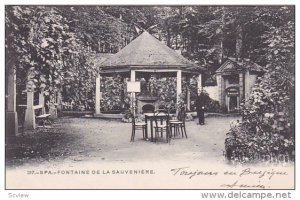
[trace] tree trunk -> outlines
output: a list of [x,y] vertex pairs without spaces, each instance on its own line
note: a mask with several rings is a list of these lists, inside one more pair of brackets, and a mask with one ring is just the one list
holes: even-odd
[[224,55],[224,48],[223,44],[224,38],[224,33],[225,17],[225,10],[223,6],[222,9],[222,13],[221,24],[220,43],[220,48],[219,61],[218,59],[219,63],[220,65],[223,61]]
[[178,36],[179,35],[175,34],[176,35],[175,40],[175,46],[177,47],[175,47],[177,51],[178,47]]
[[171,42],[170,31],[168,27],[167,32],[167,46],[170,47],[171,47]]
[[239,25],[237,27],[236,43],[236,60],[239,61],[241,60],[242,56],[242,27],[243,26]]
[[101,52],[101,43],[102,42],[98,41],[98,52]]

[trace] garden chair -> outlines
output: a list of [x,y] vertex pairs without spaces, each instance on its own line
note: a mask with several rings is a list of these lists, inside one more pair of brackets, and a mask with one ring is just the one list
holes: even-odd
[[156,143],[159,137],[159,132],[162,139],[164,131],[166,134],[166,141],[167,143],[170,142],[170,131],[169,116],[169,112],[165,110],[164,111],[160,111],[155,114],[157,116],[159,116],[161,114],[166,114],[165,120],[159,120],[159,118],[157,117],[154,118],[155,124],[154,128],[155,132],[155,141]]
[[177,118],[178,119],[174,119],[170,120],[170,125],[171,135],[172,137],[172,127],[174,131],[174,137],[178,135],[178,134],[180,131],[183,138],[185,134],[186,139],[187,137],[185,122],[186,116],[186,111],[184,107],[183,108],[182,107],[178,113]]
[[135,134],[137,130],[142,130],[143,138],[144,139],[145,139],[146,125],[146,123],[144,122],[137,122],[137,117],[134,115],[132,115],[132,127],[131,142],[134,142]]
[[172,119],[169,120],[170,124],[170,135],[172,138],[174,133],[174,137],[178,135],[179,129],[178,130],[179,126],[176,126],[179,121],[181,113],[181,111],[179,111],[176,116],[176,118],[173,118],[174,117],[173,115]]

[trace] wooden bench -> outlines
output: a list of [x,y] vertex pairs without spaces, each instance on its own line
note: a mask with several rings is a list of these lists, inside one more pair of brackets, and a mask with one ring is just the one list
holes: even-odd
[[41,114],[43,115],[36,116],[36,120],[38,121],[42,121],[44,128],[46,123],[46,122],[50,124],[52,124],[52,123],[49,118],[51,115],[52,114]]
[[[46,123],[51,124],[52,124],[52,123],[49,118],[51,115],[52,114],[43,114],[39,115],[35,116],[35,117],[37,121],[41,121],[41,123],[42,121],[44,128]],[[45,107],[42,105],[36,105],[32,107],[35,109],[33,110],[41,109]]]

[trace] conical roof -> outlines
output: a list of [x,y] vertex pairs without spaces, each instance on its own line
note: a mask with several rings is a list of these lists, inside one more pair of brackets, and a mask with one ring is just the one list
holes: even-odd
[[100,66],[102,68],[118,68],[124,66],[133,67],[137,68],[145,66],[151,67],[152,66],[159,66],[160,68],[169,67],[181,68],[185,69],[203,70],[203,68],[199,67],[194,63],[188,60],[174,50],[170,48],[162,42],[157,39],[147,32],[145,31],[139,36],[113,56],[101,63]]

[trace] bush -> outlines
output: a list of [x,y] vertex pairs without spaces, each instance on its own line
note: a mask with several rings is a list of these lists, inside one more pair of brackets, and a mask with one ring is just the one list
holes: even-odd
[[[240,122],[230,130],[225,141],[226,156],[228,160],[232,160],[243,163],[248,162],[263,161],[267,160],[276,162],[281,161],[294,161],[295,149],[295,142],[294,137],[295,131],[294,127],[295,123],[295,95],[295,85],[294,78],[295,60],[294,53],[295,37],[294,20],[292,16],[289,21],[282,17],[282,25],[277,27],[270,27],[270,30],[263,36],[266,44],[265,52],[267,65],[264,69],[265,72],[262,78],[259,78],[252,90],[251,96],[241,107],[242,122]],[[282,8],[283,16],[288,17],[290,12]]]
[[213,99],[210,98],[208,93],[206,92],[204,92],[204,96],[206,96],[203,98],[206,98],[205,109],[206,112],[216,113],[220,113],[224,112],[224,109],[220,106],[219,101],[217,101]]
[[159,97],[159,101],[163,102],[166,104],[171,104],[175,102],[176,102],[176,77],[160,77],[153,75],[152,75],[149,81],[149,83],[150,95],[157,96]]
[[227,135],[227,138],[225,142],[226,158],[243,163],[256,161],[260,160],[265,161],[293,161],[295,152],[294,127],[293,101],[288,93],[282,87],[281,83],[279,83],[277,79],[272,78],[270,74],[266,74],[264,77],[259,79],[257,84],[253,87],[251,96],[248,101],[241,105],[241,109],[242,121],[232,128]]
[[125,86],[123,79],[120,75],[114,75],[116,76],[108,77],[104,76],[101,80],[101,89],[102,93],[101,106],[101,111],[104,112],[108,112],[112,111],[114,112],[121,111],[125,110],[125,109],[127,105],[126,104],[130,102],[126,96],[125,98],[125,94],[124,90]]
[[241,106],[242,121],[232,128],[228,134],[225,143],[226,156],[228,160],[234,160],[242,163],[247,162],[251,162],[260,160],[267,161],[293,161],[295,152],[294,145],[294,118],[293,109],[294,105],[293,98],[282,88],[282,84],[270,74],[265,74],[264,77],[259,79],[257,84],[253,87],[250,99]]
[[283,162],[294,161],[295,150],[294,148],[295,142],[293,137],[287,138],[277,133],[269,132],[260,132],[259,134],[255,133],[251,124],[247,122],[242,122],[232,127],[229,133],[227,133],[227,137],[225,141],[225,146],[226,156],[227,160],[234,162],[243,163],[254,163],[260,161],[279,162]]
[[208,100],[207,104],[206,109],[207,112],[218,113],[224,112],[223,111],[223,110],[218,101],[211,99],[208,95]]
[[293,161],[295,152],[294,145],[294,102],[287,90],[282,87],[282,83],[276,79],[272,77],[272,73],[268,73],[264,75],[264,77],[259,79],[257,84],[253,87],[250,99],[241,106],[242,121],[232,128],[228,134],[225,143],[226,155],[227,159],[242,162],[249,162],[257,160],[286,161]]

